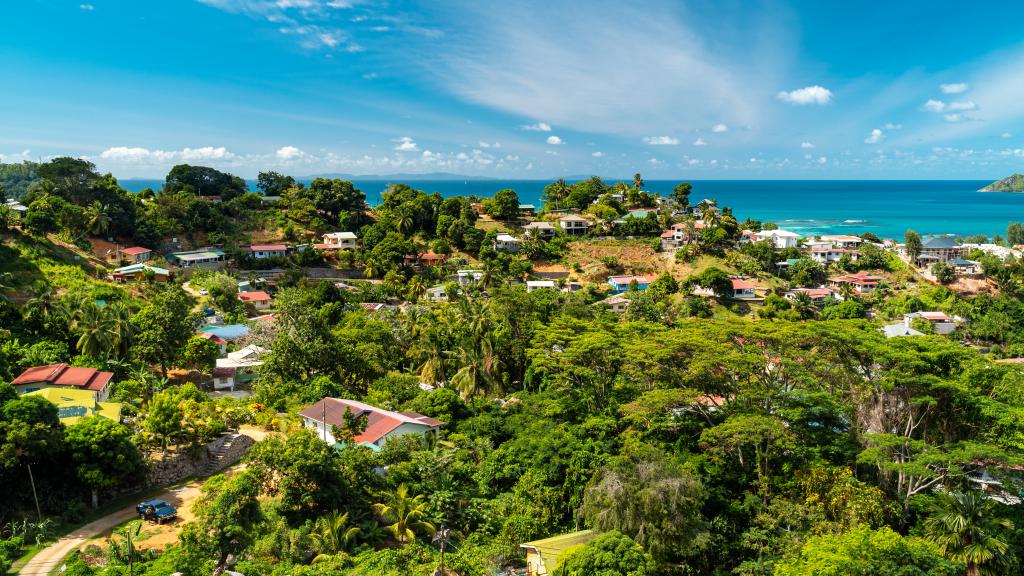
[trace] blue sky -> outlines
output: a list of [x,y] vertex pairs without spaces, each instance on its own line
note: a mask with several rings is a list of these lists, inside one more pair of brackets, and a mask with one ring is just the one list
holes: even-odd
[[942,178],[993,179],[1024,168],[1024,40],[1010,24],[1024,20],[1024,3],[994,3],[981,11],[950,2],[640,2],[321,0],[21,0],[4,4],[5,31],[0,38],[0,159],[7,162],[67,155],[86,157],[120,177],[161,177],[177,162],[211,165],[251,178],[263,168],[301,175],[334,172],[361,174],[445,172],[498,177],[541,178],[592,173],[620,177],[639,171],[647,178]]

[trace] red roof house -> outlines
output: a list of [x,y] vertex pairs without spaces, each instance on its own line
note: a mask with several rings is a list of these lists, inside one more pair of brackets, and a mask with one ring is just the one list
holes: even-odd
[[68,387],[93,392],[98,402],[106,401],[109,393],[108,386],[113,375],[111,372],[101,372],[94,368],[84,367],[73,367],[62,363],[50,365],[33,367],[25,370],[15,379],[11,383],[19,394],[23,394],[41,389],[57,387]]
[[378,449],[387,439],[407,434],[427,435],[435,432],[446,423],[414,412],[395,412],[379,408],[353,400],[330,398],[325,398],[300,412],[305,427],[316,431],[319,436],[332,444],[337,443],[332,427],[345,425],[344,414],[350,414],[355,417],[365,419],[365,429],[354,437],[354,442]]
[[267,292],[261,291],[243,291],[238,293],[238,299],[243,303],[252,305],[255,309],[260,310],[270,308],[272,300],[271,296]]

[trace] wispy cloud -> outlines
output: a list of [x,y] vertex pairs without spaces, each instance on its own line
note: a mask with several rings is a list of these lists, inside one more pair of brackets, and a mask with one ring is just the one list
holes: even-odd
[[546,143],[550,145],[560,145],[564,143],[564,142],[560,137],[555,135],[547,136]]
[[679,139],[674,137],[669,136],[648,136],[643,139],[644,142],[649,145],[679,145]]
[[419,149],[417,144],[414,139],[408,136],[404,136],[393,141],[398,143],[395,148],[396,151],[409,152],[418,151]]
[[699,137],[691,144],[694,146],[705,146],[707,145],[703,138]]
[[815,144],[806,141],[801,143],[800,147],[804,149],[811,149],[815,148]]
[[833,95],[830,90],[819,85],[815,85],[789,91],[782,91],[777,93],[776,98],[782,101],[795,105],[803,106],[808,105],[827,105],[831,100]]
[[969,85],[965,82],[956,83],[940,84],[940,91],[944,94],[957,94],[962,93],[968,90]]
[[712,126],[711,131],[715,133],[723,133],[728,131],[729,129],[727,125],[723,123],[719,123]]
[[95,9],[94,5],[85,3],[79,5],[79,8],[84,11],[94,11]]
[[600,158],[604,156],[604,153],[600,151],[596,151],[591,153],[591,156],[595,158]]
[[538,122],[538,123],[521,126],[521,130],[531,131],[550,132],[552,129],[550,124],[543,122]]
[[878,144],[886,137],[881,129],[875,128],[870,133],[864,141],[867,144]]

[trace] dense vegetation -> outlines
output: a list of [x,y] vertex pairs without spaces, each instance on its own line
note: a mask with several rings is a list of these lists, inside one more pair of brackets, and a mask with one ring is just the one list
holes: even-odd
[[[766,241],[738,244],[744,230],[772,229],[772,224],[736,220],[729,209],[706,201],[700,229],[687,211],[691,186],[681,183],[667,206],[636,218],[627,211],[656,205],[638,174],[634,183],[554,182],[545,192],[546,209],[580,208],[602,228],[579,239],[526,237],[518,254],[494,249],[498,229],[514,230],[520,199],[504,190],[474,209],[475,198],[447,198],[397,185],[372,210],[351,183],[320,178],[305,186],[282,174],[261,173],[259,196],[234,177],[204,167],[175,166],[163,191],[131,195],[82,160],[60,159],[32,168],[39,176],[18,194],[30,208],[22,225],[2,228],[0,317],[0,381],[10,381],[26,367],[65,361],[115,372],[112,399],[125,403],[123,423],[91,417],[65,427],[53,406],[0,383],[0,522],[6,525],[0,563],[12,561],[39,534],[23,522],[36,516],[30,469],[42,514],[72,526],[88,516],[90,507],[143,484],[148,462],[198,447],[227,429],[247,423],[276,431],[250,449],[245,469],[209,478],[175,542],[161,551],[136,552],[127,544],[136,524],[118,529],[103,553],[91,548],[69,558],[65,574],[182,574],[199,576],[233,569],[249,576],[487,574],[524,565],[521,543],[589,527],[601,535],[564,556],[556,575],[1019,574],[1024,550],[1020,467],[1024,453],[1024,372],[995,358],[1024,355],[1024,263],[978,255],[995,289],[976,297],[919,282],[899,257],[874,246],[827,266]],[[176,235],[196,245],[221,244],[237,258],[238,276],[257,264],[237,252],[257,233],[299,243],[333,230],[357,231],[362,250],[330,256],[312,249],[287,256],[274,298],[274,322],[255,326],[251,341],[268,349],[248,400],[212,399],[200,388],[220,350],[194,335],[207,305],[230,320],[244,320],[235,276],[222,272],[195,273],[189,293],[177,282],[116,285],[104,281],[105,267],[75,251],[87,236],[111,236],[157,248]],[[596,244],[593,235],[653,237],[677,222],[695,239],[675,252],[645,291],[633,283],[625,315],[595,303],[607,296],[595,281],[578,291],[526,290],[521,282],[537,263],[560,263],[573,270],[572,249]],[[352,443],[330,446],[300,424],[296,412],[326,396],[357,399],[385,409],[417,412],[445,422],[440,438],[403,436],[375,451]],[[885,339],[878,324],[918,310],[940,310],[969,320],[955,335]],[[784,298],[785,288],[820,286],[832,272],[884,274],[880,290],[814,305],[806,295]],[[354,290],[304,278],[304,267],[359,270],[379,283],[357,282]],[[733,300],[731,276],[739,272],[768,288],[756,305]],[[406,257],[428,250],[451,256],[444,266],[411,266]],[[466,264],[480,270],[480,280],[461,287],[449,279]],[[448,302],[423,303],[426,287],[447,281]],[[595,277],[631,271],[616,257],[605,256]],[[355,420],[335,434],[348,439],[361,430]],[[360,303],[406,304],[370,313]]]

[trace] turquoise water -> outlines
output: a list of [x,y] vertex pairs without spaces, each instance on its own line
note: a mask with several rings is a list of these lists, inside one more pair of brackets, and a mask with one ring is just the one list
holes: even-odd
[[[872,232],[881,237],[901,238],[908,228],[922,233],[983,234],[1004,234],[1010,221],[1024,221],[1024,194],[975,192],[991,181],[760,181],[694,180],[691,201],[696,202],[703,198],[715,198],[723,206],[731,206],[739,219],[748,217],[777,223],[780,227],[803,234]],[[409,181],[403,183],[428,192],[438,192],[445,196],[474,194],[486,197],[503,188],[516,189],[522,202],[539,205],[543,188],[550,180]],[[355,184],[364,192],[372,205],[378,202],[388,182],[356,180]],[[667,195],[679,181],[651,180],[646,183],[645,189]],[[136,191],[146,187],[158,188],[161,182],[153,180],[124,180],[120,183],[130,190]]]

